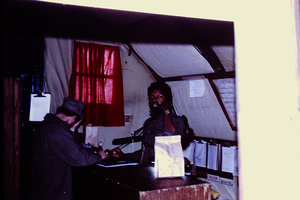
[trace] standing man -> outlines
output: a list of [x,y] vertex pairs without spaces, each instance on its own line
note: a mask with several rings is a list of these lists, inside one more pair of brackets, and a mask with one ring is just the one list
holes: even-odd
[[33,185],[32,191],[33,196],[32,199],[45,200],[72,200],[72,181],[71,166],[86,166],[94,164],[106,158],[107,156],[103,150],[99,150],[96,154],[82,147],[76,140],[74,135],[84,117],[83,111],[84,109],[84,103],[75,99],[65,98],[62,105],[57,110],[55,114],[48,113],[45,117],[44,120],[33,138]]
[[186,116],[178,116],[173,108],[172,93],[170,86],[164,82],[157,81],[151,84],[148,88],[148,96],[150,112],[150,117],[144,123],[143,128],[142,145],[142,149],[135,152],[131,153],[124,154],[118,147],[112,151],[112,156],[118,159],[126,159],[138,162],[142,165],[149,165],[154,159],[154,145],[156,136],[162,136],[181,135],[181,144],[184,151],[194,139],[194,132],[189,126]]

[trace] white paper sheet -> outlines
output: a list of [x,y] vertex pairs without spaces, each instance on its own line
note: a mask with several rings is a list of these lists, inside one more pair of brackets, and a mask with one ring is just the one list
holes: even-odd
[[42,96],[38,96],[37,94],[31,94],[30,109],[29,117],[29,121],[43,121],[46,114],[49,113],[50,109],[50,105],[51,95],[42,93]]
[[238,149],[239,148],[235,147],[235,152],[234,161],[234,165],[233,176],[238,176],[239,175],[238,160]]
[[196,148],[195,151],[195,165],[197,166],[206,168],[207,152],[207,142],[203,141],[201,142],[197,142],[195,148]]
[[227,172],[232,173],[234,172],[234,165],[235,161],[236,147],[234,146],[230,146],[232,147],[222,147],[222,168],[221,168],[223,172]]
[[155,139],[155,158],[154,175],[156,178],[163,177],[175,177],[184,176],[184,162],[183,153],[181,145],[181,136],[179,135],[176,135],[172,136],[156,136]]
[[89,125],[87,126],[86,127],[85,144],[89,144],[94,147],[98,147],[99,146],[98,137],[98,127]]
[[186,157],[190,162],[192,165],[194,162],[194,152],[195,148],[196,140],[194,142],[190,143],[190,144],[183,152],[184,157]]
[[204,84],[204,80],[190,80],[189,83],[190,93],[190,97],[202,97],[204,94],[205,88]]
[[208,157],[207,168],[209,169],[218,170],[218,147],[217,145],[213,145],[209,144],[208,147]]
[[97,165],[102,167],[109,168],[118,167],[125,166],[129,166],[138,165],[140,164],[136,162],[126,161],[119,161],[111,162],[104,160],[99,163],[97,163]]

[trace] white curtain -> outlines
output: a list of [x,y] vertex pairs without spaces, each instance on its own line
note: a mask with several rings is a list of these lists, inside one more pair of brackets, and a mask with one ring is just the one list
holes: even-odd
[[45,65],[45,88],[46,92],[51,92],[51,101],[50,112],[55,112],[57,107],[61,106],[64,97],[68,96],[69,80],[71,75],[72,69],[72,62],[73,44],[73,40],[69,39],[53,38],[45,38],[44,67]]

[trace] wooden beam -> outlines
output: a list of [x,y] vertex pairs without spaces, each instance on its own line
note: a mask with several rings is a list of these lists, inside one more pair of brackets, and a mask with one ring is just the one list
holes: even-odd
[[193,46],[198,50],[198,51],[208,62],[216,73],[222,73],[226,72],[224,67],[220,60],[216,54],[211,47],[211,46],[204,44],[197,44]]
[[208,80],[213,90],[220,105],[228,122],[230,126],[233,131],[237,131],[237,126],[235,126],[230,117],[228,112],[227,111],[227,110],[220,95],[218,90],[217,87],[213,81],[214,80],[209,78]]
[[199,76],[200,77],[202,76],[208,79],[213,79],[230,78],[235,78],[235,71],[229,71],[231,72],[217,73],[201,74],[187,75],[183,76],[169,77],[162,78],[162,80],[167,82],[168,81],[181,81],[186,79],[195,77]]
[[216,79],[231,78],[235,78],[235,71],[231,71],[229,72],[219,73],[215,73],[205,74],[204,76],[209,79]]

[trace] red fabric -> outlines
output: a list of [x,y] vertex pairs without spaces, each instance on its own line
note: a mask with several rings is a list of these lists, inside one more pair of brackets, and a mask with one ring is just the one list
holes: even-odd
[[90,123],[95,126],[124,126],[123,91],[122,73],[119,49],[118,47],[103,45],[93,43],[75,42],[74,47],[72,73],[70,80],[69,97],[79,100],[85,103],[85,117],[86,115],[85,125]]

